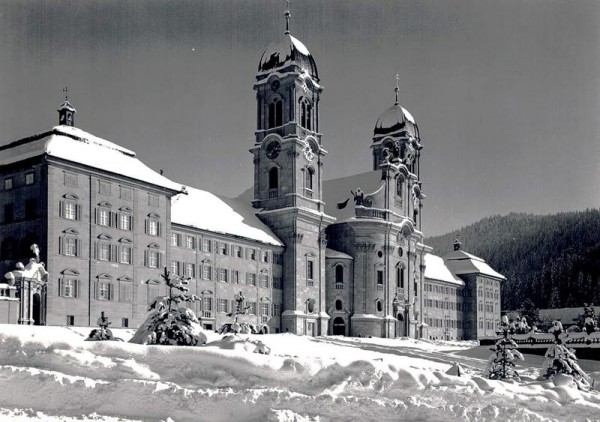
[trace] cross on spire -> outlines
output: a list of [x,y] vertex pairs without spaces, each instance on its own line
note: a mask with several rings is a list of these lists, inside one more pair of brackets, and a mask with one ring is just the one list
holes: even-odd
[[63,90],[62,90],[64,94],[65,92],[65,101],[68,101],[68,86],[66,86]]
[[289,8],[290,10],[290,0],[286,0],[286,10],[284,16],[285,14],[286,23],[286,27],[285,34],[290,34],[289,23],[291,14]]
[[398,73],[397,72],[395,76],[396,82],[396,86],[394,90],[395,92],[395,103],[397,106],[398,102],[399,84],[399,82],[400,78]]

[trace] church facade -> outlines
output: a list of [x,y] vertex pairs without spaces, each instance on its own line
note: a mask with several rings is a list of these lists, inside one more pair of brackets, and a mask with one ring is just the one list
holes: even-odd
[[[500,321],[500,283],[504,278],[480,259],[461,251],[458,241],[454,252],[443,258],[435,256],[425,244],[421,217],[424,199],[420,171],[420,159],[423,146],[414,117],[398,103],[398,87],[395,91],[395,102],[377,120],[371,142],[372,171],[326,182],[323,171],[327,156],[320,127],[320,97],[323,90],[314,59],[304,44],[290,34],[288,11],[284,37],[268,47],[261,57],[255,80],[257,122],[253,145],[248,145],[254,164],[254,189],[233,200],[203,190],[181,186],[144,165],[133,152],[75,127],[75,109],[66,99],[59,109],[59,125],[48,131],[0,146],[0,272],[9,273],[19,261],[25,261],[31,244],[36,243],[49,274],[42,297],[32,298],[32,322],[51,325],[91,325],[103,311],[115,326],[136,327],[145,319],[149,302],[167,291],[159,276],[164,266],[173,274],[188,278],[190,290],[201,299],[191,305],[206,329],[218,329],[232,321],[231,314],[241,299],[247,312],[238,318],[264,332],[287,332],[299,334],[464,339],[493,335]],[[4,313],[0,296],[0,319]]]

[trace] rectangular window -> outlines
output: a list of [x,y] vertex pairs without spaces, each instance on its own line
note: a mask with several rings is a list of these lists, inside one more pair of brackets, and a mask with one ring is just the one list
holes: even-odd
[[98,193],[101,195],[111,195],[111,186],[110,182],[102,181],[99,180],[98,187]]
[[97,224],[103,226],[109,226],[110,224],[110,212],[109,210],[104,208],[100,208],[99,210],[98,208],[98,217]]
[[98,256],[97,254],[97,259],[103,261],[109,261],[110,259],[110,244],[105,242],[99,242],[97,246]]
[[130,264],[132,263],[132,258],[131,260],[132,255],[130,246],[120,246],[119,263]]
[[314,278],[314,261],[310,260],[308,260],[307,263],[306,272],[306,276],[308,280],[313,280]]
[[211,240],[209,239],[204,238],[203,240],[202,238],[202,251],[207,252],[211,252]]
[[264,288],[268,288],[269,286],[269,275],[265,273],[261,273],[260,278],[260,287]]
[[70,187],[78,187],[78,175],[73,173],[64,172],[64,185]]
[[227,269],[220,268],[219,271],[218,276],[218,280],[222,282],[227,282],[228,280],[228,273]]
[[251,260],[256,260],[256,250],[253,248],[248,248],[247,251],[247,258]]
[[4,205],[4,222],[7,223],[12,223],[14,220],[14,204],[10,203]]
[[153,268],[158,268],[159,266],[159,252],[154,250],[150,250],[149,252],[148,250],[148,267]]
[[148,205],[152,207],[158,207],[159,205],[159,196],[154,194],[150,194],[149,192],[148,197]]
[[171,233],[171,245],[179,247],[181,243],[181,235],[177,233]]
[[25,183],[26,185],[30,185],[34,184],[35,180],[35,176],[34,173],[27,173],[25,176]]
[[246,283],[247,285],[256,286],[256,274],[252,273],[247,273],[246,276]]
[[132,190],[132,188],[123,186],[119,186],[119,195],[120,199],[126,200],[128,201],[132,200],[133,195]]
[[262,254],[261,258],[262,262],[267,263],[269,262],[269,252],[267,251],[263,251]]
[[4,188],[5,190],[9,190],[13,188],[13,179],[11,176],[10,178],[6,178],[4,181]]
[[110,295],[111,291],[110,284],[109,282],[105,282],[101,281],[99,282],[98,283],[98,290],[97,299],[100,300],[111,300]]
[[189,249],[194,249],[195,247],[195,238],[192,236],[187,236],[186,239],[186,247]]
[[211,277],[212,273],[212,269],[210,265],[203,265],[202,271],[202,278],[208,280],[209,280],[213,277]]
[[72,315],[67,315],[66,318],[66,325],[69,326],[74,326],[75,324],[75,317]]
[[377,285],[383,285],[383,272],[382,270],[378,270],[377,273]]
[[131,302],[132,300],[132,282],[126,281],[122,281],[120,282],[119,291],[119,301],[122,302]]
[[273,315],[274,317],[278,317],[280,314],[280,305],[278,304],[273,304]]
[[189,277],[194,278],[195,276],[195,267],[193,263],[186,263],[186,277]]
[[79,297],[78,291],[79,281],[75,279],[60,279],[59,282],[59,296],[63,297],[74,298]]
[[267,303],[261,303],[261,320],[264,324],[265,323],[268,321],[269,311],[269,304]]
[[218,312],[225,313],[229,312],[228,311],[228,300],[226,299],[219,299],[218,308]]
[[212,318],[212,297],[204,297],[202,303],[203,301],[203,317],[206,318]]
[[67,237],[65,238],[64,239],[64,254],[68,256],[77,256],[77,239],[72,237]]
[[171,264],[171,273],[177,275],[179,275],[179,262],[175,261],[172,261]]
[[219,242],[219,254],[224,255],[228,255],[228,248],[229,248],[227,243]]
[[248,302],[248,313],[254,315],[256,315],[256,310],[257,310],[256,306],[256,302]]
[[148,234],[154,236],[158,236],[159,231],[158,230],[158,226],[159,224],[157,220],[148,220]]
[[234,248],[234,255],[239,258],[242,258],[242,247],[236,245]]
[[129,326],[129,322],[128,318],[122,318],[122,328],[128,328]]
[[122,230],[131,230],[132,222],[132,216],[128,214],[122,212],[119,216],[119,228]]
[[235,284],[239,284],[239,271],[235,270],[232,270],[231,273],[231,282]]

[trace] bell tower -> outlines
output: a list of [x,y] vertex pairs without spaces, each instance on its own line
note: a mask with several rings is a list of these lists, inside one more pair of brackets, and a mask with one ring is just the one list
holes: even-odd
[[58,109],[59,117],[59,125],[74,126],[74,116],[77,110],[72,106],[68,100],[68,88],[66,87],[62,90],[65,94],[65,101],[60,105]]
[[322,144],[322,135],[319,131],[319,102],[322,91],[315,61],[304,44],[291,35],[289,27],[291,13],[285,10],[286,28],[281,41],[271,44],[264,52],[260,61],[254,87],[257,103],[257,123],[254,146],[250,149],[254,162],[254,195],[253,206],[260,210],[257,214],[278,236],[286,246],[283,263],[283,298],[282,331],[310,335],[326,334],[328,317],[325,311],[325,251],[326,245],[325,228],[335,220],[324,213],[324,203],[322,199],[322,172],[324,159],[327,153]]

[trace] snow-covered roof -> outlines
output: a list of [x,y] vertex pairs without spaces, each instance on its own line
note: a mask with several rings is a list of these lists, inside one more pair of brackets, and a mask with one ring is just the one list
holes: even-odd
[[425,256],[425,264],[426,266],[424,275],[426,279],[440,281],[463,286],[464,285],[464,281],[454,275],[444,263],[444,259],[438,256],[428,253]]
[[374,130],[374,135],[381,135],[392,134],[401,131],[406,131],[411,135],[417,138],[419,137],[419,133],[417,125],[414,118],[410,112],[398,104],[394,104],[381,114],[376,123]]
[[483,259],[468,253],[461,250],[453,251],[443,257],[446,262],[446,264],[454,274],[458,275],[469,274],[480,274],[502,279],[502,280],[506,279],[503,275],[492,269]]
[[289,64],[294,63],[318,80],[318,74],[316,64],[311,54],[303,43],[289,34],[285,34],[283,40],[271,43],[266,50],[262,54],[258,68],[259,72],[268,72],[282,68]]
[[339,251],[337,251],[333,249],[327,248],[326,251],[326,258],[329,259],[354,259],[353,257],[349,255]]
[[203,190],[187,187],[187,194],[177,195],[172,201],[172,212],[171,219],[173,223],[192,227],[213,232],[237,236],[273,245],[282,246],[283,244],[267,226],[258,219],[253,208],[246,203],[239,200],[218,196]]
[[135,152],[127,149],[77,128],[69,126],[62,125],[54,127],[51,131],[17,141],[0,147],[0,165],[5,165],[45,154],[105,171],[176,191],[182,191],[182,186],[170,180],[148,167],[137,158]]

